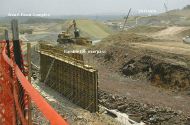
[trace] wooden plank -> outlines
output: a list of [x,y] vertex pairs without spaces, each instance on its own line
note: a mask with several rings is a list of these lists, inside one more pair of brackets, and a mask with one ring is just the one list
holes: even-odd
[[77,94],[76,81],[76,73],[75,68],[72,64],[71,68],[72,66],[73,76],[73,102],[76,103],[77,103],[78,100],[77,97],[78,92]]
[[99,111],[98,100],[98,85],[99,87],[98,82],[98,71],[95,71],[95,93],[96,91],[95,95],[95,99],[96,99],[95,101],[96,109],[94,110]]
[[95,92],[94,85],[94,74],[92,73],[91,72],[89,77],[90,77],[89,85],[90,84],[89,88],[90,92],[89,91],[90,95],[90,100],[89,98],[90,101],[89,106],[89,110],[92,112],[94,112],[94,103],[95,105],[94,100],[94,92],[95,94],[94,90]]

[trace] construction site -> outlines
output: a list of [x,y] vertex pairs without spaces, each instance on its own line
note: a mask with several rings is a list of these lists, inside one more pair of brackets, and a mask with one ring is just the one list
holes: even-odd
[[43,17],[36,17],[22,16],[17,13],[17,17],[13,14],[7,17],[0,17],[0,125],[190,125],[190,5],[186,5],[180,8],[170,9],[169,7],[171,3],[162,3],[162,11],[155,14],[153,10],[141,11],[137,14],[134,8],[129,7],[124,15],[92,16],[70,16],[49,18]]

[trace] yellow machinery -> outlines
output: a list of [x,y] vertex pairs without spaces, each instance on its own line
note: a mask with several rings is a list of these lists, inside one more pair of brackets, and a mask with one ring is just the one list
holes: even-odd
[[[80,33],[78,28],[76,26],[76,22],[74,19],[72,23],[67,29],[67,30],[58,35],[58,37],[57,42],[61,44],[72,44],[85,45],[92,44],[92,41],[88,40],[86,39],[88,38],[80,37]],[[74,37],[72,37],[70,33],[69,34],[71,28],[73,27],[74,29]]]

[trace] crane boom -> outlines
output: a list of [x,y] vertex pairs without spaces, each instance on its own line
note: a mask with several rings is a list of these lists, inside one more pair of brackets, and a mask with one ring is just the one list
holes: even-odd
[[165,12],[167,13],[168,12],[168,8],[165,2],[164,4]]
[[69,27],[67,28],[67,32],[68,34],[70,30],[73,26],[75,31],[77,29],[76,26],[76,21],[74,19],[71,25],[69,25]]
[[131,11],[131,7],[128,12],[127,17],[126,16],[125,20],[122,30],[123,31],[127,22],[128,19]]

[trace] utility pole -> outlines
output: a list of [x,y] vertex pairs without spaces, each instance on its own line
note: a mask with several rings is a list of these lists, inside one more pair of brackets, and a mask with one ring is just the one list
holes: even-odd
[[[24,69],[22,57],[21,52],[21,50],[19,38],[18,23],[18,21],[14,19],[14,20],[11,21],[11,26],[13,38],[13,48],[14,58],[16,63],[21,71],[24,73]],[[18,98],[19,105],[21,109],[23,114],[26,115],[24,101],[24,90],[22,86],[18,80],[17,79],[18,87],[18,96],[19,100]]]
[[[19,68],[22,72],[23,74],[24,72],[24,68],[23,59],[22,55],[20,42],[19,39],[18,20],[17,22],[17,20],[13,20],[12,19],[11,24],[13,39],[13,47],[14,57],[15,61]],[[18,89],[19,89],[18,93],[19,101],[18,99],[21,108],[23,112],[22,112],[27,120],[28,124],[28,125],[32,125],[31,106],[31,100],[29,96],[27,96],[28,100],[28,107],[25,107],[24,102],[25,104],[24,100],[25,96],[26,96],[23,88],[19,81],[18,82]],[[30,58],[31,52],[31,48],[30,50],[31,46],[30,44],[31,43],[27,44],[27,57],[29,69],[28,79],[31,83],[31,56]]]
[[124,24],[122,30],[123,32],[125,27],[125,26],[129,17],[131,11],[131,7],[128,12],[127,17],[126,16]]
[[8,34],[8,30],[5,30],[5,38],[7,46],[6,44],[7,52],[7,54],[10,59],[10,47]]
[[18,66],[23,73],[23,66],[22,57],[20,44],[19,37],[18,25],[18,21],[14,19],[14,20],[11,21],[11,25],[13,37],[13,49],[15,61]]

